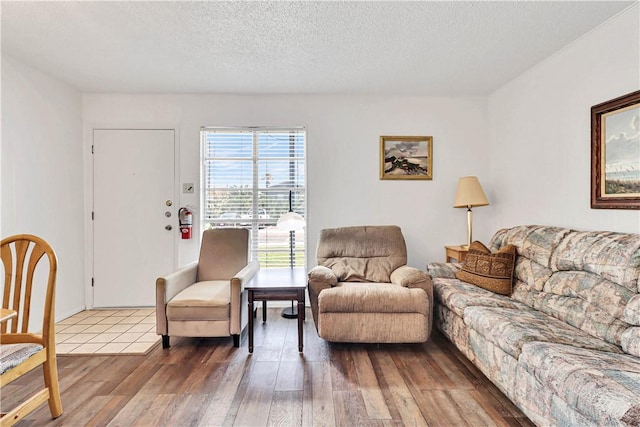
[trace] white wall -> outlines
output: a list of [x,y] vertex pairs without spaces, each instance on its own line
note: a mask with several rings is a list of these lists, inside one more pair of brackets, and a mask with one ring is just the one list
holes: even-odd
[[[458,176],[476,175],[488,181],[486,98],[408,98],[296,95],[284,96],[202,95],[141,95],[85,94],[83,106],[85,145],[89,146],[93,127],[171,127],[177,129],[180,148],[179,168],[181,172],[180,181],[199,183],[200,126],[266,125],[273,126],[307,126],[308,231],[307,265],[315,266],[315,249],[320,228],[370,224],[395,224],[401,227],[406,238],[410,265],[426,269],[426,262],[444,259],[444,244],[464,244],[466,233],[466,215],[464,209],[452,208]],[[379,181],[379,139],[380,135],[431,135],[434,139],[434,179],[430,181]],[[490,207],[476,210],[476,234],[479,239],[488,239],[492,231],[488,226],[491,211]],[[180,242],[180,265],[197,259],[198,240]],[[181,195],[180,205],[190,204],[199,207],[197,191],[194,195]],[[485,186],[491,198],[491,189]],[[201,231],[194,229],[196,237]]]
[[606,230],[632,232],[640,232],[640,212],[631,210],[614,210],[590,209],[590,107],[640,89],[640,11],[637,5],[586,35],[501,88],[489,97],[491,183],[494,206],[492,222],[495,228],[521,224],[546,224],[590,230]]
[[[25,233],[38,235],[48,241],[57,253],[58,261],[56,319],[62,319],[84,308],[84,225],[83,195],[84,187],[82,145],[82,98],[78,91],[3,54],[2,59],[2,117],[1,220],[0,230],[3,237]],[[38,324],[41,320],[32,319],[32,328],[39,328]]]

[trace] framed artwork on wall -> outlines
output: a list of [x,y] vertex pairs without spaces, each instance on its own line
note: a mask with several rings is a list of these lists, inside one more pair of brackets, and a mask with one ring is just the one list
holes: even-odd
[[591,208],[604,209],[640,209],[640,91],[637,91],[591,107]]
[[433,138],[430,136],[380,136],[380,180],[430,180],[433,178],[432,167]]

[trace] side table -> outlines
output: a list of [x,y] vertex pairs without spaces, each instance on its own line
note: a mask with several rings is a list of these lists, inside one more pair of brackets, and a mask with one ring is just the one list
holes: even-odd
[[253,353],[253,345],[254,313],[253,308],[254,302],[263,301],[263,321],[266,322],[265,301],[297,301],[298,305],[297,315],[298,323],[298,344],[299,352],[303,352],[303,325],[305,313],[305,295],[307,283],[306,271],[302,268],[275,268],[273,269],[260,269],[244,288],[247,290],[248,304],[248,349],[249,353]]
[[465,259],[468,251],[468,247],[464,246],[445,246],[446,255],[445,262],[455,262],[462,263]]

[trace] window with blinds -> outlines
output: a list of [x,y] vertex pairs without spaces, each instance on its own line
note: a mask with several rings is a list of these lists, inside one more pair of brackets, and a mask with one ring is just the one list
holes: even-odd
[[252,243],[252,257],[260,262],[261,268],[304,267],[305,251],[305,230],[288,231],[277,228],[277,219],[286,212],[293,211],[306,218],[305,151],[306,131],[301,128],[282,129],[264,128],[221,128],[203,127],[201,131],[202,161],[203,229],[225,227],[243,227],[251,229]]

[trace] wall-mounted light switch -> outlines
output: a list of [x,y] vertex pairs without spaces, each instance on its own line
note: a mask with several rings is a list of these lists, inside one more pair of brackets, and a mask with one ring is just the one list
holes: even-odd
[[183,183],[183,193],[188,194],[190,194],[194,193],[194,184],[192,183]]

